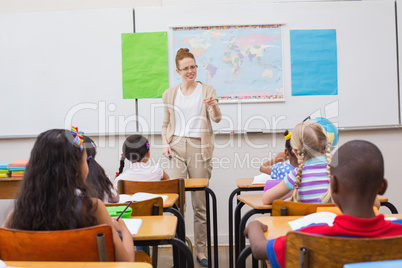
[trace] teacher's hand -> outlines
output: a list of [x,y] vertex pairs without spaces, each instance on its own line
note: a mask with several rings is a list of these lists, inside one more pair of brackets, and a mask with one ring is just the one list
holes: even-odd
[[163,154],[166,158],[171,159],[172,159],[171,150],[170,146],[166,146],[168,147],[164,147],[163,150]]
[[203,103],[205,103],[209,106],[213,106],[217,104],[217,99],[216,99],[211,96],[212,97],[209,97],[203,100]]

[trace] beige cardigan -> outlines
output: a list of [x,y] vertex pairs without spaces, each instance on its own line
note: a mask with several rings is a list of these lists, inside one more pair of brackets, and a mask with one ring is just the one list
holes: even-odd
[[[201,151],[204,161],[212,158],[214,147],[215,140],[214,139],[214,135],[210,119],[217,123],[221,121],[221,113],[219,107],[218,108],[219,113],[214,115],[211,107],[203,103],[202,108],[202,118],[206,118],[208,120],[202,120],[201,127]],[[174,110],[174,102],[180,85],[167,89],[164,93],[162,97],[164,105],[164,118],[162,128],[162,140],[164,145],[170,144],[172,140],[175,129]],[[202,86],[202,100],[211,96],[218,100],[216,92],[214,88],[204,83],[199,82]]]

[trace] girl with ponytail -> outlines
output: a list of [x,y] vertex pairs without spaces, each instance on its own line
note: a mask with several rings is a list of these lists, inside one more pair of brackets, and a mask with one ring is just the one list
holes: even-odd
[[291,195],[291,201],[297,202],[314,203],[330,203],[331,199],[329,187],[330,171],[330,163],[332,158],[331,149],[331,144],[327,136],[325,131],[321,125],[315,122],[309,121],[298,124],[293,130],[291,140],[291,146],[298,160],[298,168],[289,173],[284,180],[274,187],[266,191],[263,196],[263,204],[272,204],[273,200],[286,198]]

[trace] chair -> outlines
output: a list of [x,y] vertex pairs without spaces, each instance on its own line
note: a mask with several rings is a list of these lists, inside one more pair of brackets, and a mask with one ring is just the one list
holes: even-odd
[[7,261],[74,261],[87,262],[110,261],[115,261],[112,230],[109,225],[103,224],[100,225],[77,229],[50,231],[28,231],[4,228],[0,228],[0,259]]
[[[274,200],[272,205],[271,216],[304,216],[310,214],[315,213],[318,207],[326,207],[333,208],[337,206],[334,204],[315,204],[309,203],[295,202],[280,200]],[[241,255],[237,258],[242,260],[238,263],[241,263],[241,268],[244,264],[244,260],[251,254],[251,249],[249,248],[241,251]],[[256,266],[256,261],[253,257],[253,266]],[[270,267],[269,261],[267,261],[267,265]]]
[[[192,252],[192,246],[191,242],[185,235],[185,231],[184,220],[182,216],[184,215],[185,199],[185,184],[183,178],[177,178],[179,179],[174,179],[162,181],[140,181],[118,180],[118,190],[119,194],[128,194],[132,195],[138,192],[145,192],[155,194],[169,194],[171,193],[180,195],[176,204],[179,208],[179,211],[173,208],[166,208],[165,211],[170,212],[177,216],[178,220],[178,226],[177,228],[179,237],[187,242],[189,247]],[[153,263],[155,260],[154,255],[153,257]]]
[[[136,202],[132,202],[130,206],[132,208],[132,212],[131,216],[144,216],[163,215],[163,200],[160,196],[152,199]],[[158,246],[154,244],[152,254],[152,261],[149,257],[145,252],[141,250],[136,252],[135,256],[137,262],[145,262],[153,264],[153,267],[157,267],[158,259]],[[108,203],[104,205],[108,207],[119,206],[125,206],[125,203]]]
[[145,192],[155,194],[167,194],[172,193],[180,195],[177,203],[178,206],[182,215],[184,215],[185,194],[184,179],[180,178],[181,179],[175,179],[163,181],[138,181],[120,180],[118,183],[118,188],[119,194],[128,194],[132,195],[138,192]]
[[272,210],[271,215],[274,216],[302,216],[307,215],[313,213],[315,213],[318,207],[336,207],[336,205],[334,204],[315,204],[307,203],[295,202],[279,200],[275,200],[272,205]]
[[292,267],[312,268],[319,267],[334,268],[343,267],[343,265],[349,263],[364,262],[386,260],[402,259],[402,236],[382,238],[344,238],[310,234],[298,232],[288,232],[286,240],[286,267]]

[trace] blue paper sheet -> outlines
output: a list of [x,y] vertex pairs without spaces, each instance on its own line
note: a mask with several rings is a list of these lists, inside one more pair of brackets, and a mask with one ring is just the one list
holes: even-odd
[[291,67],[292,96],[311,95],[338,95],[337,62],[336,29],[326,29],[324,30],[290,30]]

